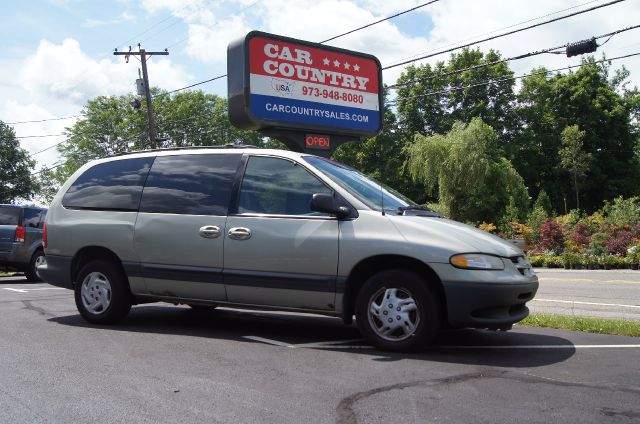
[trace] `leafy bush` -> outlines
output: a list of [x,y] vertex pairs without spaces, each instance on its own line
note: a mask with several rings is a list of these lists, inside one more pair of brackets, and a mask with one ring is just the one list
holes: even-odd
[[601,231],[606,225],[604,216],[601,212],[597,211],[591,215],[587,216],[580,220],[580,222],[588,227],[590,233],[592,234],[596,232]]
[[550,252],[559,253],[563,250],[564,242],[564,235],[560,226],[554,219],[547,219],[540,229],[540,240],[539,247],[544,250]]
[[528,216],[526,222],[527,226],[532,229],[531,240],[527,240],[528,244],[533,245],[538,245],[540,241],[540,229],[542,225],[547,219],[548,215],[542,207],[534,207]]
[[630,231],[626,229],[620,229],[614,226],[610,230],[605,245],[609,253],[613,254],[622,255],[620,256],[626,255],[628,247],[631,246],[634,234]]
[[587,225],[582,223],[577,223],[574,227],[571,233],[571,241],[577,248],[581,249],[588,248],[590,241],[590,233],[589,229]]
[[492,223],[487,223],[483,222],[477,226],[481,230],[491,233],[495,233],[496,229],[496,226]]
[[599,256],[604,255],[607,251],[605,244],[609,234],[602,232],[597,232],[593,234],[592,233],[589,245],[589,251],[592,255]]
[[529,260],[532,266],[535,267],[541,267],[545,265],[545,256],[543,255],[529,255]]
[[621,196],[614,199],[613,203],[606,201],[603,210],[606,217],[605,219],[607,224],[611,225],[615,225],[620,227],[626,224],[633,226],[640,224],[640,197],[637,196],[625,199]]

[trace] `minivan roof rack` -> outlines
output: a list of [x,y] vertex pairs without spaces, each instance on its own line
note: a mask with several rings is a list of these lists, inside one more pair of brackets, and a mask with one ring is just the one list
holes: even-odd
[[170,151],[189,150],[193,150],[224,149],[228,149],[235,148],[239,149],[254,148],[258,149],[262,147],[249,144],[239,143],[229,143],[223,145],[197,146],[170,147],[153,149],[132,151],[126,152],[115,153],[109,156],[110,157],[122,156],[127,155],[139,153],[158,152]]

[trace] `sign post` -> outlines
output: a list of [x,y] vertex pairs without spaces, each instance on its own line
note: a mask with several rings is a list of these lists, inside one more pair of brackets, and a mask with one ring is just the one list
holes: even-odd
[[242,39],[230,44],[228,48],[228,78],[229,118],[233,125],[243,129],[257,130],[266,135],[278,139],[293,150],[312,153],[328,157],[340,144],[374,136],[382,130],[382,82],[380,62],[374,56],[309,42],[253,31]]

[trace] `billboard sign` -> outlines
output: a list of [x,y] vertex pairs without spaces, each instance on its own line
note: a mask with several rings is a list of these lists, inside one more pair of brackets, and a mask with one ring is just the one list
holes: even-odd
[[[233,124],[243,129],[299,131],[360,137],[372,137],[382,129],[382,83],[380,62],[374,56],[309,42],[253,31],[241,40],[229,45],[228,56],[229,118]],[[327,140],[312,137],[310,142],[317,147],[327,145]]]

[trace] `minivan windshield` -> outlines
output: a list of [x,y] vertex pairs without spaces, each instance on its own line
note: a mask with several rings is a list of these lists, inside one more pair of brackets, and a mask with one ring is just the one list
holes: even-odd
[[19,223],[20,212],[20,208],[9,206],[0,206],[0,225],[18,225]]
[[375,210],[381,211],[383,205],[385,211],[389,210],[395,213],[402,213],[402,210],[408,208],[420,208],[420,206],[400,193],[391,188],[379,183],[360,172],[352,168],[337,162],[327,159],[314,156],[303,156],[304,160],[312,165],[364,203],[371,208]]

